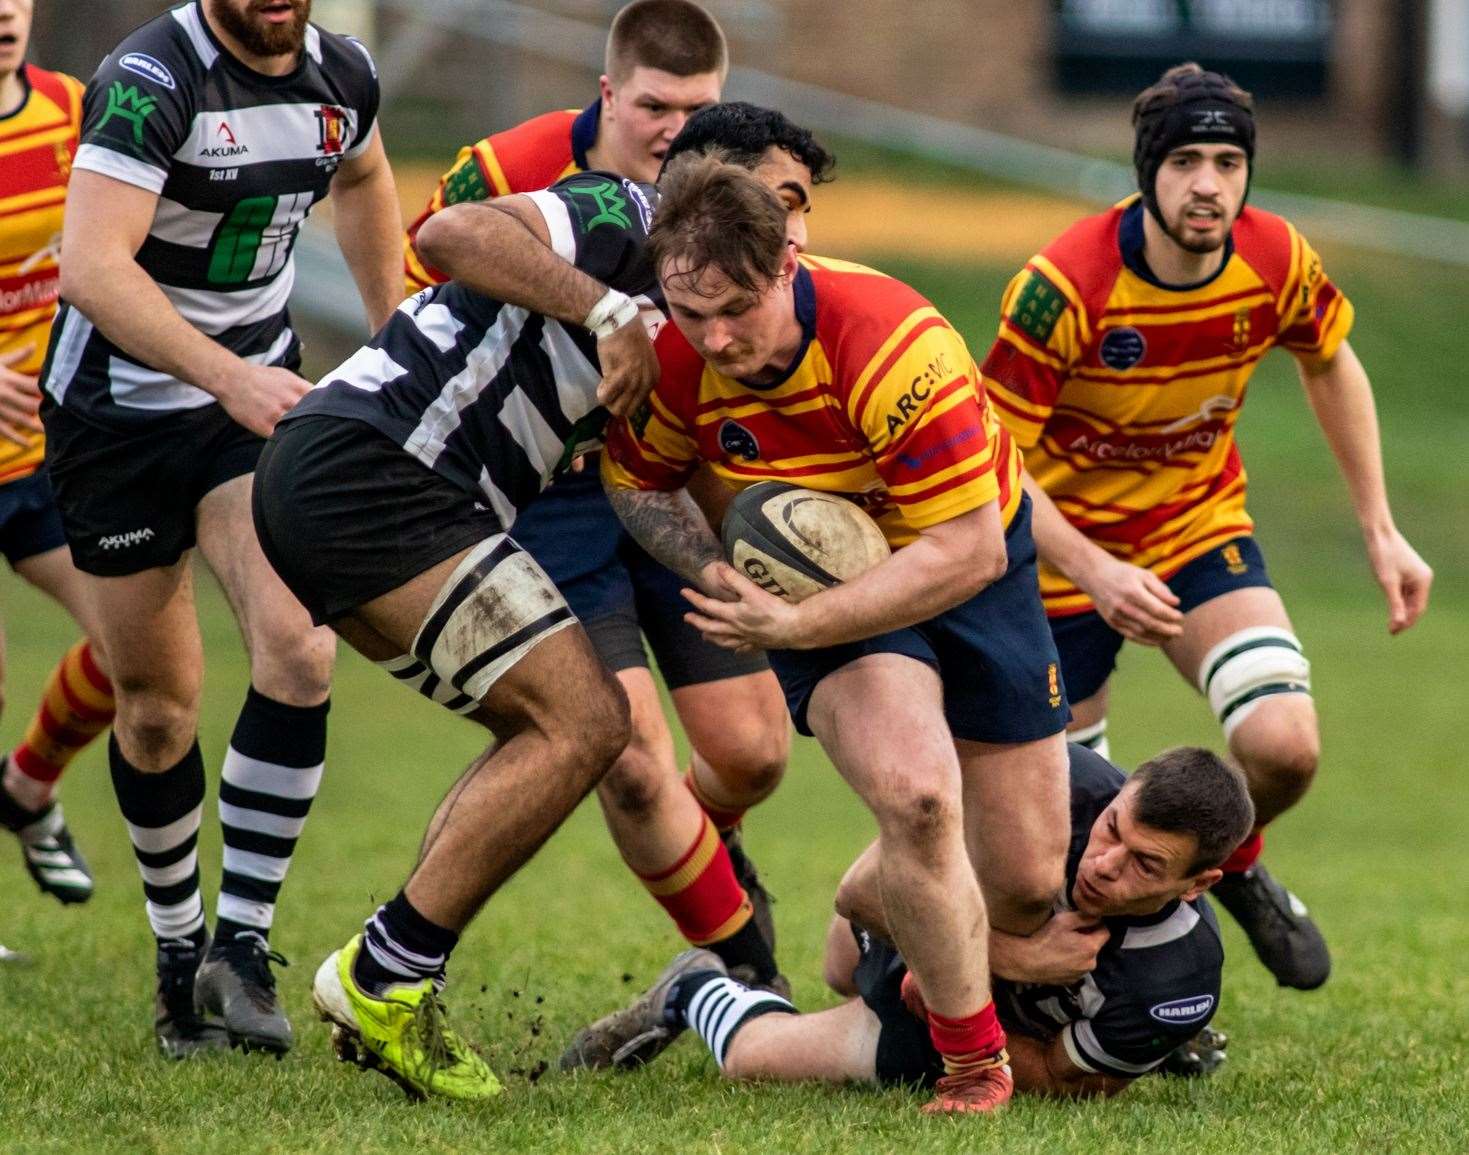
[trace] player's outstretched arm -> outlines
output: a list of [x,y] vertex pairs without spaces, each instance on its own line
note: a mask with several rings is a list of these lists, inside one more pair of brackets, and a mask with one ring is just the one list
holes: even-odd
[[1132,1080],[1086,1071],[1076,1065],[1067,1053],[1063,1039],[1059,1035],[1047,1043],[1012,1032],[1006,1041],[1017,1092],[1067,1098],[1094,1097],[1111,1097],[1127,1089]]
[[1372,390],[1366,371],[1347,341],[1343,341],[1331,359],[1322,363],[1299,357],[1297,363],[1304,390],[1345,480],[1365,542],[1372,570],[1386,597],[1389,610],[1388,631],[1394,635],[1412,626],[1427,608],[1434,573],[1397,529],[1392,517],[1385,486],[1379,429]]
[[385,323],[403,297],[400,248],[401,216],[395,183],[379,130],[362,154],[343,161],[333,178],[330,192],[335,203],[335,232],[339,246],[358,288],[373,332]]
[[1177,610],[1178,599],[1163,581],[1149,571],[1112,557],[1069,523],[1051,499],[1029,474],[1022,474],[1022,484],[1033,503],[1033,533],[1039,556],[1059,571],[1091,597],[1104,621],[1127,639],[1144,644],[1158,645],[1181,633],[1182,614]]
[[131,357],[213,394],[236,421],[265,437],[311,385],[286,368],[254,365],[235,355],[188,323],[135,259],[154,218],[159,194],[90,170],[74,170],[68,188],[61,258],[61,295]]
[[598,360],[603,376],[597,399],[616,416],[630,415],[645,401],[658,379],[658,363],[651,340],[631,299],[581,270],[554,250],[549,227],[532,197],[518,194],[487,202],[452,205],[430,216],[417,231],[416,244],[420,257],[456,282],[494,299],[591,330],[598,338]]

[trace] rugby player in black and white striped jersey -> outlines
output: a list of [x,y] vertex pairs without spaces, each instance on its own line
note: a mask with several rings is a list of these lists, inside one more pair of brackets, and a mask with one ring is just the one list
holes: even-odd
[[[1201,747],[1171,749],[1144,763],[1129,779],[1097,753],[1075,744],[1069,746],[1071,832],[1065,888],[1052,919],[1029,938],[992,933],[990,943],[996,1005],[1008,1035],[1009,1060],[1018,1092],[1065,1097],[1115,1095],[1152,1070],[1205,1075],[1223,1060],[1223,1036],[1205,1030],[1218,1008],[1224,954],[1216,919],[1202,893],[1222,876],[1219,867],[1254,819],[1243,775]],[[924,1000],[900,953],[885,939],[886,916],[876,883],[876,855],[870,850],[849,871],[837,896],[839,915],[828,934],[827,982],[850,1002],[812,1015],[796,1015],[788,1002],[728,977],[719,959],[707,951],[686,951],[636,1001],[579,1032],[562,1060],[563,1067],[581,1067],[594,1054],[600,1066],[639,1067],[687,1027],[700,1035],[728,1079],[928,1085],[944,1077],[944,1065],[930,1037]]]
[[[298,376],[299,346],[286,308],[297,229],[313,204],[333,193],[340,243],[375,328],[399,300],[398,203],[377,125],[379,94],[374,65],[362,45],[309,24],[310,0],[198,0],[176,7],[135,30],[104,60],[85,93],[82,139],[71,179],[62,247],[61,303],[42,380],[51,469],[68,541],[87,582],[117,686],[118,711],[109,755],[113,780],[139,862],[158,951],[157,1040],[170,1058],[230,1044],[281,1052],[292,1046],[291,1027],[277,1005],[268,940],[276,898],[322,772],[334,639],[312,623],[263,558],[249,522],[251,477],[264,437],[310,385]],[[187,554],[197,545],[220,580],[244,634],[252,683],[224,761],[220,799],[224,857],[213,949],[209,950],[195,848],[205,789],[196,729],[203,664]]]
[[[643,248],[657,195],[653,188],[602,172],[586,172],[541,191],[448,208],[427,220],[417,238],[420,254],[452,279],[406,300],[378,336],[325,378],[282,423],[261,460],[255,491],[256,525],[268,557],[310,612],[402,682],[491,728],[501,740],[466,772],[430,825],[419,862],[401,891],[317,971],[316,1005],[333,1023],[337,1053],[379,1067],[417,1094],[479,1099],[499,1092],[494,1074],[439,1019],[436,990],[459,935],[484,903],[535,851],[619,755],[629,735],[627,701],[554,584],[508,534],[517,513],[582,452],[597,447],[607,415],[634,413],[658,378],[650,336],[665,321],[655,279]],[[413,1023],[433,1018],[449,1045],[426,1054]],[[774,188],[789,173],[755,169]]]

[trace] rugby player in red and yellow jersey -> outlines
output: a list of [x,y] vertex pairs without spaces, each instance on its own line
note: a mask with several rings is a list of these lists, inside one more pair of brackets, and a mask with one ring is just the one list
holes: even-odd
[[[770,903],[740,839],[744,812],[773,792],[784,771],[790,733],[783,700],[762,654],[729,652],[705,642],[684,620],[679,578],[652,559],[625,534],[602,492],[593,456],[590,468],[560,476],[515,522],[515,537],[551,577],[586,628],[601,659],[617,676],[632,702],[633,740],[599,786],[599,799],[622,857],[692,944],[708,946],[763,985],[778,980]],[[612,19],[599,98],[583,111],[550,112],[464,148],[405,239],[405,272],[410,293],[445,278],[417,255],[414,242],[423,223],[448,205],[540,190],[564,176],[592,168],[651,183],[685,123],[701,109],[715,116],[689,145],[702,148],[712,141],[784,172],[782,195],[803,211],[831,159],[809,134],[773,111],[729,104],[715,110],[727,66],[725,42],[714,18],[690,0],[636,0]],[[644,645],[645,636],[694,751],[683,790],[672,739]],[[804,242],[804,217],[797,211],[791,219]],[[603,367],[616,364],[604,351]]]
[[1246,479],[1233,433],[1250,375],[1270,347],[1281,346],[1294,356],[1309,400],[1347,481],[1376,578],[1386,593],[1393,634],[1413,624],[1426,607],[1432,573],[1395,527],[1386,498],[1371,384],[1346,339],[1354,313],[1302,236],[1284,219],[1245,205],[1256,141],[1251,97],[1226,77],[1186,63],[1168,71],[1134,103],[1135,161],[1141,195],[1075,225],[1029,262],[1005,292],[999,336],[983,366],[997,410],[1025,452],[1044,598],[1074,709],[1072,738],[1104,750],[1107,683],[1124,639],[1161,646],[1182,675],[1205,693],[1250,784],[1260,826],[1229,862],[1216,894],[1242,925],[1261,959],[1282,985],[1311,990],[1329,977],[1330,953],[1302,904],[1259,865],[1259,829],[1302,797],[1316,769],[1319,743],[1307,663],[1280,598],[1272,587],[1245,508]]
[[[89,619],[44,466],[44,436],[37,412],[40,398],[36,375],[44,358],[59,290],[58,254],[66,187],[78,141],[83,87],[75,78],[24,63],[32,16],[31,0],[0,0],[0,549],[16,573],[63,605],[85,629]],[[109,725],[114,714],[111,686],[90,643],[84,639],[71,648],[47,681],[42,700],[21,744],[4,757],[0,789],[0,823],[18,835],[29,871],[41,889],[65,903],[86,901],[94,884],[54,798],[58,778],[74,756]]]
[[[1028,935],[1045,920],[1061,884],[1067,832],[1066,702],[1035,582],[1035,559],[1017,449],[988,406],[972,357],[951,325],[917,291],[872,269],[799,255],[785,232],[785,208],[772,192],[744,170],[710,155],[679,157],[665,169],[649,244],[672,321],[657,339],[661,373],[646,419],[612,428],[601,466],[613,507],[642,546],[693,582],[691,621],[720,646],[767,649],[799,731],[814,735],[878,820],[881,885],[894,934],[928,1001],[932,1037],[948,1071],[930,1111],[985,1112],[1005,1103],[1013,1087],[986,971],[986,900],[996,927]],[[793,604],[767,593],[723,562],[720,545],[685,488],[702,462],[733,489],[774,478],[844,495],[868,508],[894,548],[891,558],[846,584]]]

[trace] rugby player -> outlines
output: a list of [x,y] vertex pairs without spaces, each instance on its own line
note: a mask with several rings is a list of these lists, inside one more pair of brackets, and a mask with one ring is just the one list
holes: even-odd
[[[20,576],[58,602],[86,629],[90,621],[78,573],[71,561],[44,462],[44,435],[38,415],[40,396],[37,380],[56,307],[59,282],[57,259],[66,186],[81,127],[82,84],[74,78],[25,63],[33,10],[30,0],[0,0],[0,152],[6,159],[0,170],[0,550]],[[85,902],[93,892],[93,878],[66,825],[61,806],[54,801],[58,779],[75,755],[110,724],[113,714],[112,690],[96,648],[85,638],[70,649],[48,679],[41,702],[20,745],[0,759],[0,822],[18,837],[26,868],[42,891],[65,903]]]
[[[668,165],[650,245],[672,321],[657,341],[661,375],[646,418],[611,429],[601,467],[615,511],[650,553],[697,584],[690,621],[718,645],[767,649],[799,731],[814,735],[877,819],[881,835],[880,878],[898,941],[924,981],[934,1039],[952,1074],[930,1111],[985,1111],[1004,1104],[1012,1089],[985,964],[985,900],[999,928],[1026,935],[1045,921],[1062,880],[1066,822],[1065,697],[1034,582],[1028,503],[1020,489],[1018,453],[989,410],[974,362],[954,328],[911,288],[862,266],[798,255],[785,230],[786,208],[767,187],[717,156],[683,156]],[[702,461],[733,490],[772,477],[847,495],[867,507],[895,548],[892,558],[848,583],[793,605],[758,588],[723,562],[720,544],[684,488]]]
[[[478,909],[533,853],[621,753],[631,732],[626,697],[553,582],[505,531],[552,477],[599,443],[610,412],[636,411],[659,372],[648,334],[662,324],[657,284],[644,252],[655,189],[610,174],[588,171],[545,190],[446,208],[420,229],[418,246],[451,280],[406,300],[376,338],[333,372],[288,415],[262,458],[255,494],[255,520],[268,557],[313,615],[402,682],[491,728],[500,740],[474,763],[440,806],[407,884],[316,974],[315,1004],[331,1023],[337,1053],[382,1069],[413,1094],[478,1099],[499,1093],[499,1083],[477,1054],[443,1024],[438,996],[449,954]],[[757,154],[748,161],[773,187],[789,176]],[[490,293],[513,286],[514,305]]]
[[[1052,919],[1030,939],[993,932],[990,947],[999,1017],[1006,1027],[1015,1086],[1020,1092],[1068,1097],[1118,1094],[1144,1073],[1163,1068],[1206,1027],[1218,1007],[1223,955],[1217,924],[1203,893],[1222,876],[1218,866],[1249,830],[1254,812],[1241,774],[1204,749],[1179,747],[1146,762],[1129,779],[1094,751],[1070,746],[1071,817],[1065,888]],[[933,1085],[945,1072],[926,1025],[925,1000],[896,949],[883,938],[881,905],[869,891],[869,851],[843,882],[837,907],[873,915],[871,928],[834,919],[826,963],[828,980],[852,1001],[816,1014],[794,1015],[789,1004],[725,976],[717,958],[704,951],[688,950],[633,1004],[586,1029],[603,1034],[622,1067],[638,1066],[689,1026],[708,1044],[725,1078]]]
[[1233,433],[1250,376],[1267,350],[1277,345],[1292,353],[1311,406],[1347,482],[1374,575],[1387,596],[1391,634],[1412,626],[1427,606],[1432,572],[1397,530],[1388,505],[1371,386],[1347,339],[1354,312],[1306,241],[1286,220],[1244,204],[1255,162],[1253,99],[1228,78],[1190,63],[1171,68],[1133,104],[1138,195],[1073,226],[1027,264],[1004,293],[999,336],[983,365],[999,414],[1025,453],[1044,599],[1073,705],[1072,737],[1105,752],[1108,682],[1124,640],[1161,646],[1178,671],[1206,696],[1251,787],[1258,826],[1228,861],[1215,895],[1240,923],[1260,958],[1281,985],[1311,990],[1329,977],[1330,952],[1305,907],[1259,863],[1263,827],[1303,797],[1317,769],[1319,740],[1307,660],[1267,572],[1245,505],[1246,479]]
[[[292,249],[301,220],[330,189],[336,196],[338,237],[374,327],[390,314],[402,289],[397,266],[399,207],[376,122],[379,93],[373,64],[362,45],[309,24],[309,0],[201,0],[176,7],[134,31],[105,59],[87,89],[62,238],[61,303],[42,380],[49,463],[65,530],[117,688],[117,718],[110,750],[112,779],[138,860],[157,948],[156,1038],[165,1055],[176,1058],[229,1044],[281,1053],[292,1045],[291,1028],[276,999],[268,939],[278,892],[321,777],[333,645],[271,571],[249,526],[250,474],[273,424],[310,386],[296,374],[300,348],[285,305],[294,279]],[[224,851],[213,947],[209,945],[195,849],[205,791],[204,763],[196,738],[202,657],[188,554],[196,544],[222,584],[250,655],[251,685],[223,763],[219,805]]]
[[[629,697],[634,737],[598,787],[598,799],[622,857],[691,943],[711,947],[731,966],[778,985],[770,901],[739,839],[744,811],[772,793],[782,775],[790,737],[784,702],[762,654],[735,653],[707,643],[683,619],[682,580],[652,559],[627,535],[606,502],[592,455],[585,469],[565,473],[516,518],[515,537],[553,579]],[[404,241],[409,292],[444,279],[417,256],[412,243],[423,223],[447,205],[542,188],[564,175],[593,168],[652,183],[691,115],[697,123],[681,147],[703,147],[711,140],[788,168],[784,197],[795,209],[809,206],[811,184],[825,178],[831,159],[813,139],[775,112],[731,105],[713,112],[728,67],[724,38],[715,20],[690,0],[637,0],[619,11],[610,28],[599,98],[585,109],[548,113],[463,148]],[[646,635],[694,753],[682,789],[672,740],[642,641]],[[791,217],[804,246],[805,219],[797,212]],[[502,290],[491,294],[516,304],[516,297]]]

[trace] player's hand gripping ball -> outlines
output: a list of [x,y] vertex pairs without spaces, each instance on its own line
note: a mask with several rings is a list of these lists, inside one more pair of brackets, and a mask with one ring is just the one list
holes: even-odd
[[739,492],[732,501],[723,520],[723,546],[727,560],[736,570],[770,593],[793,602],[857,576],[890,556],[890,547],[877,523],[854,503],[836,495],[810,490],[782,482],[762,481]]

